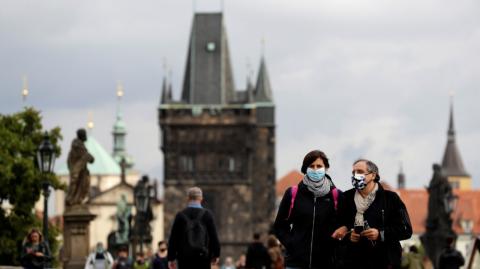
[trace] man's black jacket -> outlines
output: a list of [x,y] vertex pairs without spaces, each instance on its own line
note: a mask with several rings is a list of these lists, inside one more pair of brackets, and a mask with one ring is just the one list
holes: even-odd
[[[376,228],[379,232],[379,238],[373,242],[362,237],[360,242],[353,243],[348,236],[343,240],[348,240],[348,254],[346,258],[351,264],[352,268],[400,268],[402,250],[399,241],[410,238],[412,234],[412,229],[408,213],[404,204],[396,193],[391,191],[386,190],[379,184],[378,190],[375,199],[368,209],[364,212],[364,220],[368,221],[369,228]],[[356,208],[354,200],[356,189],[350,189],[344,193],[344,199],[339,202],[339,220],[341,224],[346,226],[350,230],[354,228],[354,224],[356,212]]]
[[186,230],[187,220],[184,218],[187,217],[192,220],[196,218],[202,211],[206,211],[201,219],[206,228],[208,233],[209,245],[208,247],[210,259],[220,257],[220,245],[217,233],[212,214],[208,209],[188,207],[176,215],[172,228],[169,240],[168,251],[168,261],[178,260],[182,263],[182,256],[185,256],[185,253],[182,253],[182,243],[185,242],[184,237]]

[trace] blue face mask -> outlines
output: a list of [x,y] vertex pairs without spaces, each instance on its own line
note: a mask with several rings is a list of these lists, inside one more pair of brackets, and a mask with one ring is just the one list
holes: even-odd
[[318,182],[325,178],[326,173],[325,168],[324,169],[323,167],[316,170],[315,170],[311,168],[307,168],[307,175],[309,179],[315,182]]
[[366,187],[367,183],[365,181],[365,175],[361,174],[354,174],[354,176],[352,176],[352,184],[356,190],[362,190]]

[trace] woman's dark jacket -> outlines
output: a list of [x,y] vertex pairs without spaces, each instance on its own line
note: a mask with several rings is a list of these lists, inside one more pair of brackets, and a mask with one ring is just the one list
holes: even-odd
[[[312,192],[309,191],[306,185],[300,182],[298,186],[298,189],[293,209],[289,218],[287,219],[291,201],[291,188],[287,189],[281,201],[274,225],[274,230],[275,234],[286,249],[285,261],[286,267],[315,268],[332,268],[334,256],[333,250],[336,243],[331,237],[332,234],[338,226],[332,191],[322,197],[315,198]],[[339,190],[339,200],[342,195]]]
[[[48,263],[50,261],[51,257],[50,251],[47,245],[43,241],[35,245],[27,241],[22,247],[21,258],[21,263],[23,267],[29,269],[44,268],[44,263]],[[45,256],[39,257],[34,255],[35,252],[40,252]],[[32,249],[32,253],[28,253],[28,249]]]
[[[362,236],[358,243],[351,242],[349,236],[344,239],[348,241],[347,257],[345,257],[351,268],[366,268],[370,269],[379,268],[400,268],[402,249],[399,241],[409,239],[412,234],[412,229],[408,213],[404,204],[396,193],[391,191],[386,190],[379,184],[378,190],[375,199],[368,209],[364,212],[364,219],[367,221],[370,228],[376,228],[379,232],[379,237],[376,241],[372,242]],[[350,189],[344,193],[343,199],[339,205],[339,218],[341,225],[345,225],[350,230],[354,228],[354,224],[356,212],[356,208],[354,200],[356,189]]]

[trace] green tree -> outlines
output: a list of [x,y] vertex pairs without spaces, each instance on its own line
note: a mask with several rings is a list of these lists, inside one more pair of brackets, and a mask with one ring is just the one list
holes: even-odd
[[[43,138],[43,133],[40,112],[32,108],[26,108],[22,111],[8,116],[0,114],[0,206],[0,242],[0,264],[9,265],[18,265],[22,242],[29,230],[34,227],[41,228],[41,220],[35,216],[34,205],[40,198],[43,181],[48,181],[54,189],[65,188],[55,175],[44,175],[40,172],[36,163],[36,156],[37,150]],[[54,146],[56,157],[60,156],[61,151],[58,143],[62,138],[59,126],[49,131],[51,141]],[[58,229],[49,224],[49,241],[53,254],[58,245],[56,237],[59,233]]]

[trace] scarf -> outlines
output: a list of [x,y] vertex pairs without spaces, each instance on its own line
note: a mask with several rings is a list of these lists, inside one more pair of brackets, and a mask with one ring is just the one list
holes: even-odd
[[317,182],[313,181],[306,175],[305,175],[303,179],[303,183],[307,186],[308,190],[313,193],[315,197],[322,197],[329,193],[332,185],[331,181],[326,176],[321,180]]
[[358,190],[355,193],[354,200],[356,207],[357,212],[356,213],[354,226],[364,226],[364,213],[369,207],[373,202],[375,200],[377,189],[378,191],[378,185],[376,182],[374,188],[365,198],[360,194]]

